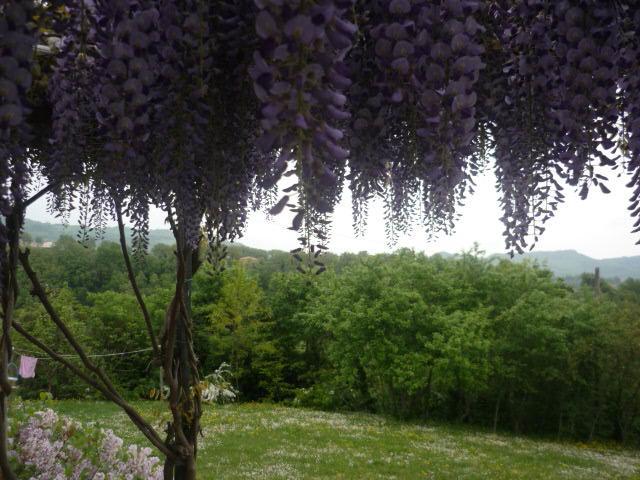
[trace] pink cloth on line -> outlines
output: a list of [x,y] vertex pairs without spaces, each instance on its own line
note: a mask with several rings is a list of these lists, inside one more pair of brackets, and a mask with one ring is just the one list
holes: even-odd
[[35,370],[37,362],[37,358],[26,356],[21,356],[20,359],[19,376],[23,378],[35,378]]

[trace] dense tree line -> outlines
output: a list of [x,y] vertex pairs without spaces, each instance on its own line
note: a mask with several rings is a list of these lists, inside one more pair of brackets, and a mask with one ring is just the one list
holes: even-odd
[[[537,265],[485,258],[475,249],[452,258],[430,257],[404,250],[391,255],[344,254],[327,256],[328,272],[319,276],[300,275],[288,253],[231,246],[228,268],[222,272],[205,265],[194,278],[192,300],[197,352],[204,374],[226,361],[232,366],[235,384],[243,399],[279,401],[324,408],[368,410],[411,419],[435,419],[476,424],[489,428],[584,439],[605,438],[634,443],[640,439],[640,280],[627,280],[614,287],[603,281],[597,289],[592,275],[583,275],[581,286],[575,289]],[[93,353],[132,351],[147,347],[144,325],[129,287],[117,245],[106,242],[85,247],[64,236],[52,249],[34,249],[31,256],[63,317]],[[158,245],[137,268],[138,280],[156,326],[159,330],[172,286],[173,247]],[[98,361],[132,397],[143,397],[160,382],[149,351]],[[20,382],[23,396],[37,396],[40,391],[49,391],[56,397],[92,395],[83,384],[52,362],[41,361],[36,378]],[[38,303],[23,294],[16,314],[20,321],[61,352],[70,353]],[[16,342],[16,352],[33,351],[26,343]]]

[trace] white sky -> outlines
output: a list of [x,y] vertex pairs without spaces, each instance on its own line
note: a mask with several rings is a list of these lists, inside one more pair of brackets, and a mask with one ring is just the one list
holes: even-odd
[[[587,200],[581,201],[576,193],[566,190],[566,202],[561,206],[555,218],[551,219],[535,250],[562,250],[573,249],[595,258],[604,258],[640,255],[640,245],[634,245],[640,236],[631,234],[633,222],[627,209],[630,192],[625,186],[627,177],[617,178],[610,174],[609,188],[613,191],[606,196],[594,187]],[[489,172],[477,179],[476,193],[468,199],[461,218],[454,233],[428,242],[420,227],[416,227],[413,235],[400,238],[396,248],[408,247],[431,254],[444,251],[455,253],[471,247],[477,241],[480,248],[490,253],[504,252],[503,229],[493,173]],[[354,235],[351,223],[351,200],[347,190],[334,215],[333,222],[333,233],[329,246],[332,252],[339,253],[347,251],[356,252],[365,250],[371,253],[390,251],[384,237],[384,217],[381,204],[375,201],[369,208],[368,229],[364,237],[359,238]],[[244,236],[239,242],[256,248],[289,250],[297,246],[296,233],[289,230],[292,215],[286,210],[273,219],[267,219],[263,213],[252,213]],[[46,202],[42,200],[31,206],[26,217],[36,220],[55,223],[56,219],[46,212]],[[156,229],[166,228],[162,212],[156,211],[151,214],[151,228]]]

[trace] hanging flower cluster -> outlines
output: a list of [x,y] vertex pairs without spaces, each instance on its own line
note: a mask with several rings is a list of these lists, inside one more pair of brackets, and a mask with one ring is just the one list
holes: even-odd
[[[346,90],[351,85],[344,60],[353,44],[356,27],[349,19],[354,1],[325,1],[320,2],[276,1],[257,2],[256,31],[260,41],[260,48],[255,51],[250,73],[256,95],[261,102],[261,126],[263,133],[258,140],[258,146],[267,152],[273,150],[279,151],[278,167],[283,173],[289,161],[293,160],[292,173],[296,173],[297,181],[286,189],[287,194],[272,208],[272,213],[278,213],[288,204],[294,214],[292,229],[302,232],[299,242],[311,254],[306,260],[306,269],[324,269],[316,257],[324,247],[327,233],[325,217],[340,197],[341,181],[348,152],[343,145],[344,130],[340,127],[348,118]],[[298,193],[297,203],[288,203],[292,192]],[[298,260],[302,260],[298,248],[294,254]],[[300,270],[305,270],[304,265],[298,265]]]
[[[37,167],[55,185],[52,207],[64,210],[72,197],[79,195],[89,227],[99,227],[115,206],[124,208],[135,224],[137,249],[144,250],[150,205],[171,211],[190,246],[199,243],[203,225],[210,244],[217,246],[240,235],[250,208],[267,207],[274,215],[288,207],[306,255],[301,270],[322,270],[317,255],[327,241],[331,213],[347,180],[352,191],[356,226],[365,223],[367,202],[377,196],[385,201],[391,239],[421,221],[430,233],[449,232],[488,157],[493,157],[502,207],[507,249],[517,253],[533,245],[565,197],[567,186],[585,197],[593,187],[609,192],[603,167],[627,171],[633,193],[629,210],[637,219],[640,191],[638,9],[630,1],[562,0],[558,2],[446,0],[256,0],[252,2],[185,0],[73,0],[63,3],[59,46],[53,66],[39,74],[49,80],[49,96],[38,109],[51,111],[50,145],[34,154]],[[23,160],[28,142],[23,134],[32,122],[27,111],[36,32],[30,27],[33,1],[3,2],[0,26],[0,155],[0,208],[6,217],[14,198],[28,182],[29,163]],[[274,187],[283,176],[292,178],[279,202],[274,199]]]
[[[22,201],[29,183],[30,169],[26,146],[29,140],[28,116],[29,112],[28,103],[26,98],[32,83],[33,48],[36,41],[35,27],[32,21],[34,6],[30,0],[6,2],[0,5],[0,267],[3,265],[6,254],[7,231],[4,219],[12,213],[16,203]],[[0,278],[3,270],[0,268]]]

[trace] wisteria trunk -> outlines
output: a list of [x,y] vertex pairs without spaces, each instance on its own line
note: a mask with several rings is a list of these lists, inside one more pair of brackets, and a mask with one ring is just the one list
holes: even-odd
[[[176,389],[178,398],[177,407],[179,418],[175,419],[175,405],[171,405],[174,416],[173,422],[169,425],[167,442],[178,454],[178,461],[166,460],[164,470],[165,480],[196,480],[197,437],[200,430],[201,404],[199,385],[199,377],[196,358],[193,347],[193,338],[191,312],[191,281],[194,271],[197,267],[194,261],[197,257],[197,252],[188,246],[178,251],[178,271],[182,270],[184,274],[178,274],[178,283],[176,295],[181,294],[183,308],[176,309],[175,347],[171,351],[166,351],[165,355],[172,355],[171,364],[173,369],[165,379],[172,389]],[[179,241],[177,245],[185,245],[186,242]],[[184,440],[188,445],[184,446]]]
[[11,358],[12,346],[10,336],[14,309],[17,296],[17,286],[16,275],[18,260],[19,238],[22,221],[22,215],[17,211],[6,218],[6,222],[8,242],[8,256],[2,272],[2,333],[0,341],[0,471],[2,480],[17,480],[10,467],[8,457],[8,398],[12,389],[8,379],[8,366]]
[[178,325],[177,338],[177,345],[175,356],[179,358],[178,382],[179,388],[183,391],[191,390],[191,398],[185,398],[185,411],[183,412],[182,429],[184,434],[192,448],[193,453],[186,457],[182,463],[175,466],[173,480],[196,480],[196,474],[197,437],[200,413],[199,408],[196,408],[196,395],[200,394],[192,387],[196,387],[197,372],[192,371],[190,364],[189,353],[191,335],[190,318],[181,318]]

